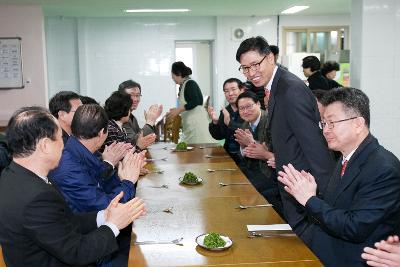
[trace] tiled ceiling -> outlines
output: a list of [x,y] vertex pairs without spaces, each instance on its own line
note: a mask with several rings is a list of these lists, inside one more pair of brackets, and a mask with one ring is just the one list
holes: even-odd
[[[278,15],[283,10],[295,5],[308,5],[310,8],[297,14],[307,15],[350,14],[351,6],[351,0],[249,0],[0,0],[0,4],[24,5],[28,4],[33,5],[41,5],[46,16],[85,17],[122,17],[145,16],[255,16]],[[128,9],[140,9],[149,8],[157,9],[174,8],[186,8],[191,9],[191,12],[183,13],[168,13],[128,14],[122,11]]]

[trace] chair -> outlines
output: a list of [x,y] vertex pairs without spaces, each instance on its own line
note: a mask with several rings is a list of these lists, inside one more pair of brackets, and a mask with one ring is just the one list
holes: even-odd
[[208,109],[210,100],[210,96],[209,95],[205,95],[207,96],[204,96],[203,106],[204,106],[207,111]]
[[6,264],[5,264],[2,252],[1,245],[0,248],[0,267],[6,267]]
[[165,119],[164,128],[164,141],[166,142],[171,141],[175,143],[178,143],[179,137],[179,133],[181,126],[181,117],[179,116],[174,117],[176,118],[169,119]]

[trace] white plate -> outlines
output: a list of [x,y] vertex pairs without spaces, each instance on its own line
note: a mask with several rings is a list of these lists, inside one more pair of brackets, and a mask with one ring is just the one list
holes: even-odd
[[196,185],[201,184],[203,183],[203,179],[201,177],[197,177],[198,181],[197,183],[188,183],[183,181],[183,177],[179,177],[179,180],[181,184],[190,185]]
[[194,147],[188,146],[187,145],[187,149],[183,150],[176,150],[176,148],[174,147],[169,149],[175,152],[181,152],[190,151],[194,149]]
[[226,243],[224,247],[213,248],[209,248],[204,245],[204,239],[207,234],[202,234],[196,238],[196,242],[199,246],[208,250],[215,251],[219,251],[227,249],[233,245],[233,241],[227,236],[220,235],[220,236]]

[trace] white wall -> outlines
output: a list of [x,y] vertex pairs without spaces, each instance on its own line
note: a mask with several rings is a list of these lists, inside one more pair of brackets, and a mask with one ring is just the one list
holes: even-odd
[[43,22],[43,16],[41,8],[36,6],[18,6],[0,5],[0,37],[22,37],[23,76],[25,81],[30,80],[29,84],[25,83],[25,89],[0,90],[0,125],[6,125],[13,112],[20,107],[31,105],[47,106],[47,71],[45,59],[44,29]]
[[[89,18],[71,19],[50,17],[46,19],[46,34],[49,70],[50,96],[61,90],[71,90],[78,91],[82,94],[92,96],[103,103],[120,82],[131,78],[142,84],[143,90],[143,98],[137,112],[139,120],[143,119],[143,109],[156,102],[164,104],[166,110],[175,105],[174,90],[174,84],[170,77],[170,67],[174,60],[174,41],[179,40],[183,41],[198,40],[213,40],[214,55],[213,82],[213,102],[216,107],[220,107],[225,104],[225,100],[222,89],[223,82],[228,78],[235,77],[244,81],[245,77],[238,71],[239,64],[235,58],[237,49],[243,39],[254,36],[261,35],[265,37],[270,44],[277,44],[277,16],[255,17],[237,17],[170,17],[154,18],[148,17],[126,18]],[[281,16],[280,23],[281,27],[297,25],[306,26],[349,25],[349,16],[315,16],[311,17],[301,16]],[[234,39],[232,33],[235,28],[242,28],[245,34],[242,40]]]
[[352,21],[351,74],[351,81],[354,87],[358,88],[364,91],[370,97],[371,117],[371,131],[387,149],[393,152],[398,157],[400,157],[400,144],[399,140],[400,132],[400,107],[399,103],[400,95],[399,91],[400,75],[400,2],[396,0],[358,0],[352,2]]

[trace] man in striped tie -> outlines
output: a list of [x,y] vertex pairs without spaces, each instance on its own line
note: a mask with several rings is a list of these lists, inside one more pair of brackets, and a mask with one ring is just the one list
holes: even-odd
[[327,105],[320,125],[330,149],[343,153],[330,180],[323,198],[317,197],[316,192],[317,186],[312,173],[297,170],[290,164],[284,167],[284,171],[279,172],[278,180],[285,185],[285,190],[295,198],[305,209],[312,224],[310,228],[313,238],[310,247],[326,266],[365,266],[365,261],[360,257],[364,247],[368,247],[390,235],[397,234],[396,230],[400,224],[400,162],[393,154],[382,147],[376,138],[371,135],[369,129],[370,122],[369,99],[361,90],[350,88],[339,88],[328,92],[324,97],[324,101]]

